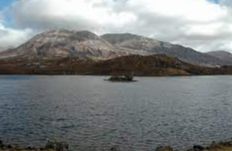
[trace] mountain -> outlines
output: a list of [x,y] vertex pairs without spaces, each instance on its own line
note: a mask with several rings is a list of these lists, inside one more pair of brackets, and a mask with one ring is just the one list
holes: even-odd
[[225,51],[213,51],[205,53],[207,54],[214,57],[219,59],[222,60],[228,64],[232,65],[232,53]]
[[[217,56],[213,56],[209,54],[204,54],[196,51],[190,48],[184,47],[180,45],[176,45],[137,35],[129,34],[108,34],[100,36],[88,31],[51,30],[37,35],[27,42],[16,48],[5,51],[0,53],[0,74],[73,74],[96,75],[125,74],[123,73],[132,72],[136,75],[141,76],[159,76],[190,75],[201,75],[224,74],[232,74],[232,67],[229,66],[215,67],[215,65],[226,65],[227,62]],[[204,67],[199,65],[208,65]]]
[[68,58],[66,57],[73,58],[80,58],[103,59],[107,59],[116,57],[135,53],[137,54],[141,54],[144,52],[137,52],[133,50],[122,48],[117,48],[105,40],[95,34],[88,31],[79,31],[57,30],[46,32],[39,34],[24,44],[15,49],[10,50],[0,53],[0,58],[5,58],[14,57],[24,59],[31,59],[29,60],[38,59],[53,59]]
[[177,45],[166,42],[164,42],[157,40],[145,37],[127,33],[123,34],[106,34],[101,36],[103,39],[109,42],[113,45],[118,47],[138,50],[145,51],[151,54],[167,54],[165,55],[176,57],[184,61],[195,64],[204,65],[223,65],[226,63],[225,62],[219,59],[214,57],[207,54],[201,53],[196,51],[191,48],[180,46],[182,45]]
[[193,49],[165,42],[137,35],[129,34],[107,34],[100,36],[88,31],[80,31],[58,30],[53,30],[51,31],[45,32],[37,35],[27,42],[16,48],[6,51],[0,53],[0,59],[8,59],[10,58],[26,60],[55,60],[65,58],[91,59],[96,60],[103,60],[120,57],[120,56],[135,55],[146,55],[163,54],[180,59],[180,60],[194,64],[210,66],[223,65],[228,63],[213,56],[195,51]]

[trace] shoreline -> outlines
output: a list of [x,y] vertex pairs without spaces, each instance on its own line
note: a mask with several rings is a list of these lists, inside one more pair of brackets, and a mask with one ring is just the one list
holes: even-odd
[[[9,73],[4,74],[0,73],[0,76],[77,76],[94,77],[109,77],[112,75],[101,74],[103,75],[95,74],[16,74],[18,73],[14,74],[7,74]],[[136,75],[133,77],[138,78],[147,78],[164,77],[203,77],[207,76],[205,77],[221,76],[232,76],[232,74],[199,74],[197,75],[153,75],[155,76],[147,75],[148,76],[144,75]],[[107,79],[102,79],[105,81],[110,81]]]
[[[69,145],[68,144],[64,142],[48,141],[44,146],[39,148],[30,146],[24,147],[16,145],[6,144],[2,143],[4,142],[0,140],[0,151],[75,151],[69,149]],[[232,139],[229,141],[217,142],[213,142],[209,145],[208,146],[194,145],[190,148],[185,150],[177,150],[173,148],[170,146],[160,146],[155,149],[153,149],[151,150],[158,151],[232,151]],[[107,150],[110,151],[124,151],[120,149],[120,146],[112,146],[112,147]],[[77,151],[79,150],[74,150]]]

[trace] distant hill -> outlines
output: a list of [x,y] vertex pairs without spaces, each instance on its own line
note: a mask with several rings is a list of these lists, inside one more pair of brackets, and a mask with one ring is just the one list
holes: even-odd
[[231,64],[232,66],[232,53],[225,51],[213,51],[205,53],[211,56],[219,59],[224,61],[225,62],[227,63],[225,64]]
[[166,42],[164,42],[157,40],[145,37],[132,34],[128,33],[124,34],[107,34],[100,36],[104,39],[114,45],[118,47],[126,48],[144,51],[148,52],[152,54],[167,54],[165,55],[176,57],[182,60],[193,64],[206,65],[222,65],[226,64],[225,62],[219,59],[214,57],[207,54],[201,53],[196,51],[191,48],[180,46],[182,45],[177,45]]

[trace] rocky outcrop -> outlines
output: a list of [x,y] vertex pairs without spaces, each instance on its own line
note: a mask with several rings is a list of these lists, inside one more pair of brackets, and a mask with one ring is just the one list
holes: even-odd
[[69,151],[69,146],[68,144],[64,142],[61,142],[53,141],[54,142],[48,141],[44,147],[38,148],[29,146],[27,147],[21,147],[17,145],[3,144],[3,143],[0,139],[0,151]]
[[[67,143],[61,142],[49,142],[45,145],[46,146],[41,148],[31,147],[24,147],[26,148],[15,146],[17,145],[6,145],[1,142],[3,141],[0,141],[0,151],[69,151],[69,147]],[[217,143],[213,142],[212,144],[208,146],[195,145],[191,148],[186,150],[189,151],[232,151],[232,141],[227,141],[225,142],[221,142]],[[160,146],[153,150],[156,151],[177,151],[179,150],[175,150],[170,146]],[[109,147],[109,151],[124,151],[120,149],[120,146],[114,146],[110,148]],[[78,151],[77,149],[76,151]]]

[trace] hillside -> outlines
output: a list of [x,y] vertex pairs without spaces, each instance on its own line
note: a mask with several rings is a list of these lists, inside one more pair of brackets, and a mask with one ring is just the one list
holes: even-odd
[[13,58],[11,57],[29,60],[42,59],[47,59],[51,60],[53,59],[68,58],[66,57],[73,58],[80,58],[103,59],[107,59],[116,57],[135,53],[138,54],[143,54],[143,52],[137,52],[133,50],[122,48],[117,48],[112,45],[111,44],[95,34],[88,31],[80,31],[58,30],[54,30],[39,34],[34,37],[30,40],[17,48],[6,51],[0,53],[0,58]]
[[7,59],[11,58],[29,60],[58,60],[62,58],[85,59],[100,60],[104,60],[118,57],[122,56],[133,55],[145,55],[164,54],[173,57],[175,57],[181,60],[192,64],[203,65],[207,66],[228,65],[228,62],[221,59],[217,57],[211,55],[198,52],[190,48],[161,41],[137,35],[131,34],[108,34],[100,36],[88,31],[80,31],[58,30],[54,30],[46,32],[37,35],[27,42],[16,48],[2,52],[0,52],[0,59]]
[[225,60],[223,61],[226,62],[228,64],[232,65],[232,54],[230,52],[224,51],[213,51],[205,53],[213,57],[217,58],[221,60]]
[[89,59],[76,59],[64,58],[57,60],[40,60],[38,63],[38,60],[30,60],[30,62],[23,60],[17,60],[13,59],[9,60],[0,60],[0,74],[68,74],[91,75],[105,75],[118,74],[133,73],[137,76],[168,76],[191,75],[205,75],[228,74],[232,74],[232,67],[213,68],[209,67],[203,67],[186,63],[176,58],[165,56],[167,55],[153,55],[149,56],[133,55],[128,56],[124,56],[106,60],[96,61]]
[[[153,39],[131,34],[110,34],[99,36],[88,31],[53,30],[39,34],[24,44],[17,48],[6,51],[0,53],[0,74],[73,74],[96,75],[101,75],[122,74],[132,72],[138,76],[163,76],[186,75],[201,75],[224,74],[231,74],[231,67],[214,68],[212,67],[218,65],[223,66],[225,63],[218,58],[198,52],[193,49],[160,41]],[[201,65],[207,65],[204,67]]]
[[180,45],[177,45],[149,38],[131,34],[128,33],[124,34],[107,34],[100,36],[104,39],[114,45],[118,47],[133,49],[138,50],[145,51],[151,54],[165,54],[169,56],[176,57],[184,61],[194,64],[210,66],[211,65],[223,65],[227,63],[224,61],[214,57],[207,54],[201,53],[196,51],[191,48],[184,47]]

